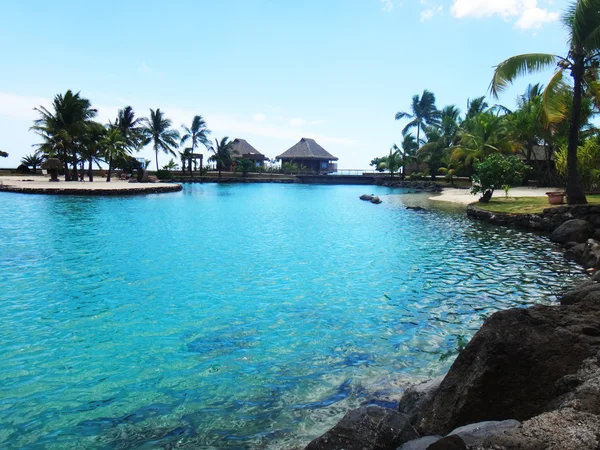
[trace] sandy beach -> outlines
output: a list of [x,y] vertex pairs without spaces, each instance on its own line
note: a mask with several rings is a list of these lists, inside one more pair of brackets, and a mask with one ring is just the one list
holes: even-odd
[[[441,193],[430,198],[430,200],[457,203],[466,205],[474,202],[478,200],[480,196],[471,194],[469,189],[444,188]],[[562,191],[565,189],[559,188],[553,188],[547,187],[543,188],[531,187],[517,187],[509,190],[508,195],[510,197],[542,197],[546,196],[546,192],[555,191]],[[504,191],[500,190],[494,192],[494,198],[504,197]]]
[[62,180],[58,182],[50,182],[48,175],[24,175],[22,176],[0,176],[0,191],[31,193],[66,194],[79,194],[106,195],[133,194],[151,192],[170,192],[181,189],[180,184],[152,183],[130,183],[125,180],[121,180],[113,178],[110,182],[106,182],[106,178],[96,177],[94,182],[82,181],[84,182],[66,182]]

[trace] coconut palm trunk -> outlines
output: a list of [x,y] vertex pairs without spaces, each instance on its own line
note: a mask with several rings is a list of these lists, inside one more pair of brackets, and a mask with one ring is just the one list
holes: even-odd
[[155,145],[155,152],[156,164],[156,168],[157,172],[159,170],[158,159],[158,149]]
[[567,182],[566,191],[568,204],[583,204],[587,203],[585,195],[580,182],[578,170],[578,157],[577,153],[579,144],[579,138],[582,95],[582,81],[584,73],[584,57],[580,53],[573,56],[574,62],[572,72],[574,83],[572,118],[569,129],[567,160]]
[[109,182],[111,181],[112,165],[112,157],[110,157],[109,160],[109,166],[107,176],[107,180],[105,181]]
[[89,160],[88,173],[88,178],[90,182],[93,182],[93,156],[90,156],[88,162]]

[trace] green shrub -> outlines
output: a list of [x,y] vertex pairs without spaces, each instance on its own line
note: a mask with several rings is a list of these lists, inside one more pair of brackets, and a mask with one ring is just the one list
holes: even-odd
[[479,201],[483,203],[488,203],[493,194],[494,190],[521,184],[527,171],[531,169],[520,160],[514,156],[504,156],[500,154],[494,154],[489,156],[483,161],[474,165],[473,185],[471,189],[472,194],[484,193]]
[[[590,191],[596,189],[600,186],[600,143],[595,139],[587,139],[582,146],[579,146],[577,153],[579,178],[584,190]],[[560,151],[555,153],[555,162],[557,171],[561,176],[566,178],[567,174],[567,147],[563,146]]]
[[171,174],[169,170],[161,169],[163,170],[158,170],[156,173],[157,178],[161,180],[170,179],[172,178]]

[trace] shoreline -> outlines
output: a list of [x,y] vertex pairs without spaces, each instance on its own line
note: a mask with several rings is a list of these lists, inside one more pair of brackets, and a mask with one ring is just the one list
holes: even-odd
[[48,177],[43,175],[30,175],[22,177],[14,177],[0,176],[0,192],[7,192],[25,194],[58,195],[78,195],[101,196],[123,196],[168,193],[177,192],[182,190],[182,185],[174,183],[129,183],[128,181],[115,179],[108,183],[102,178],[95,182],[64,182],[66,181],[52,182],[48,181]]
[[[465,206],[478,201],[478,197],[470,193],[470,189],[466,188],[462,189],[458,188],[450,188],[444,187],[441,193],[435,196],[429,197],[429,200],[447,202],[464,205]],[[561,191],[564,189],[547,187],[543,188],[523,187],[518,187],[509,189],[508,196],[511,197],[546,197],[546,192],[559,190]],[[497,198],[503,197],[504,194],[502,190],[494,192]]]

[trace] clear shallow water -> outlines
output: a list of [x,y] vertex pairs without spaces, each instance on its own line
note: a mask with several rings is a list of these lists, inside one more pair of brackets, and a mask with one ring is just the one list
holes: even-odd
[[[420,213],[405,210],[405,203],[428,203],[425,196],[395,195],[403,191],[374,187],[267,185],[191,185],[180,193],[131,198],[58,197],[0,193],[0,448],[252,448],[301,446],[333,424],[347,409],[366,401],[387,401],[408,381],[444,373],[462,346],[492,312],[509,307],[554,301],[553,294],[582,276],[544,237],[475,223],[450,207],[437,205],[435,211]],[[357,200],[366,190],[383,196],[385,203],[377,206]]]

